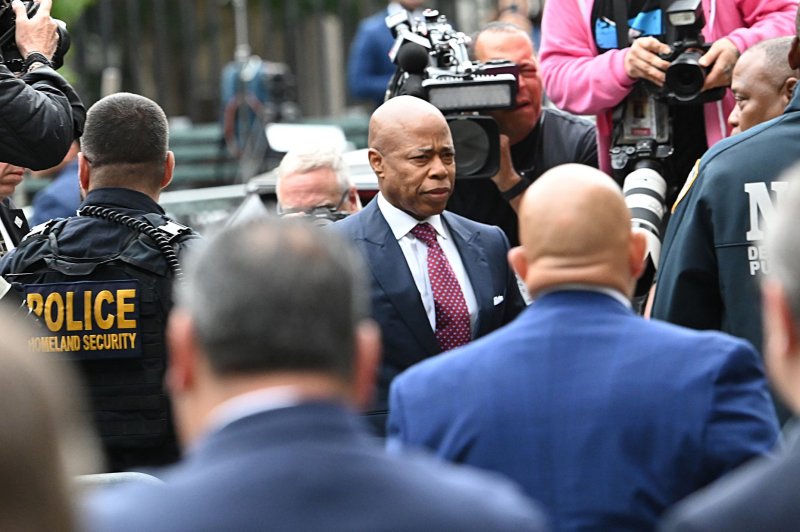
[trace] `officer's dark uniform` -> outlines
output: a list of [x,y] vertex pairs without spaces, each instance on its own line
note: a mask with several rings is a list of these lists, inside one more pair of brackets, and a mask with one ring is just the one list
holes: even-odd
[[769,269],[769,259],[761,248],[764,235],[764,218],[779,202],[787,183],[776,180],[783,171],[799,160],[798,139],[800,132],[800,91],[796,91],[783,115],[718,143],[701,158],[695,180],[687,181],[685,196],[679,198],[666,234],[657,279],[657,285],[652,313],[653,317],[697,329],[718,329],[749,340],[758,350],[762,349],[762,333],[759,276]]
[[[539,121],[526,138],[511,147],[512,162],[514,169],[526,179],[533,181],[546,171],[561,164],[576,163],[598,167],[597,153],[596,130],[592,123],[559,110],[544,108]],[[448,202],[447,209],[475,221],[500,227],[506,234],[512,246],[519,245],[517,214],[502,196],[494,182],[488,179],[457,179],[453,194]]]
[[77,216],[40,225],[0,262],[0,272],[7,280],[22,284],[28,304],[41,321],[40,336],[32,338],[30,345],[34,351],[62,353],[78,362],[89,391],[92,411],[106,451],[111,470],[127,470],[134,466],[163,464],[173,461],[178,455],[168,402],[163,386],[166,363],[164,330],[168,313],[172,305],[171,290],[174,274],[165,255],[151,237],[132,227],[139,222],[150,231],[161,225],[172,231],[157,233],[172,242],[165,246],[177,254],[198,236],[189,229],[170,222],[158,204],[145,194],[124,188],[101,188],[89,193],[81,207],[94,206],[113,210],[119,215],[104,214],[124,223],[86,216]]

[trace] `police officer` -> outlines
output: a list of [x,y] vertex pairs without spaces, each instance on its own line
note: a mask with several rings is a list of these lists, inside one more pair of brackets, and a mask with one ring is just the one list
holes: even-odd
[[[763,246],[765,220],[782,200],[789,186],[780,175],[800,159],[798,136],[800,132],[800,91],[796,90],[781,117],[719,142],[703,156],[679,196],[664,240],[652,309],[652,317],[698,329],[717,329],[747,339],[761,351],[763,342],[759,284],[762,275],[769,272],[770,259]],[[800,19],[797,20],[797,32],[788,55],[789,66],[793,69],[800,68]]]
[[163,464],[178,458],[167,399],[162,386],[165,369],[164,327],[171,304],[171,284],[180,274],[178,255],[197,235],[191,230],[168,219],[157,202],[161,190],[171,182],[175,158],[168,148],[168,125],[163,110],[154,102],[137,94],[119,93],[102,99],[89,109],[79,162],[79,182],[85,198],[77,216],[40,224],[12,251],[0,261],[0,272],[8,281],[22,284],[27,304],[42,323],[39,335],[30,339],[30,348],[38,352],[58,353],[78,361],[88,388],[94,417],[106,451],[110,470],[126,470],[135,466]]

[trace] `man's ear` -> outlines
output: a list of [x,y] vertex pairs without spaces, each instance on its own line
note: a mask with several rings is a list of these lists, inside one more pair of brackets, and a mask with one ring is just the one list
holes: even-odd
[[643,274],[645,266],[644,261],[647,250],[647,238],[644,230],[638,229],[633,229],[630,234],[629,251],[628,262],[629,260],[629,269],[632,279],[637,280]]
[[373,148],[369,148],[368,153],[368,157],[369,163],[372,169],[380,181],[382,179],[384,171],[383,166],[383,157],[380,152]]
[[168,186],[171,182],[173,176],[175,164],[175,159],[173,151],[168,151],[163,175],[160,187],[162,190]]
[[374,399],[376,378],[381,357],[381,335],[379,327],[374,321],[367,319],[358,324],[355,335],[355,348],[352,385],[353,391],[353,400],[356,407],[362,410],[369,409]]
[[780,90],[780,96],[783,98],[787,105],[791,99],[798,80],[795,76],[791,76],[785,80]]
[[788,60],[789,64],[792,69],[796,69],[800,68],[800,37],[795,36],[792,42],[789,52],[788,56]]
[[176,308],[170,315],[167,328],[166,339],[169,356],[169,362],[166,377],[166,386],[171,395],[177,395],[193,388],[195,384],[197,375],[197,360],[199,349],[193,321],[187,312]]
[[359,211],[362,207],[361,201],[359,196],[358,191],[355,186],[350,186],[348,193],[347,202],[349,206],[349,212],[354,213]]
[[525,281],[529,264],[523,248],[522,246],[517,246],[510,249],[507,255],[508,261],[512,268],[523,282]]
[[89,162],[85,157],[82,152],[78,152],[78,168],[79,184],[81,192],[81,196],[84,198],[89,189],[90,173],[90,166]]

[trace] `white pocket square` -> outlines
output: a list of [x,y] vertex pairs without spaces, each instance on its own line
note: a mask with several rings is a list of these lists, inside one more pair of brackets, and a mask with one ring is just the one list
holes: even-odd
[[502,295],[498,295],[493,297],[493,305],[496,306],[500,304],[504,301],[504,296]]

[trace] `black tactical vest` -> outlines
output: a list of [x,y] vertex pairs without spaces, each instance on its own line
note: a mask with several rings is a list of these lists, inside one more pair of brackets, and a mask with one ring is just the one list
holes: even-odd
[[[6,276],[8,280],[22,285],[28,305],[41,323],[40,336],[30,338],[31,351],[63,354],[78,364],[87,389],[91,411],[113,469],[123,469],[141,462],[157,463],[162,460],[136,457],[137,450],[163,449],[165,462],[177,458],[177,452],[168,399],[163,387],[166,364],[164,333],[167,316],[172,305],[171,289],[174,275],[164,255],[151,237],[137,231],[121,232],[128,237],[114,255],[95,258],[74,258],[60,254],[57,239],[68,220],[59,220],[36,228],[21,244],[14,259],[14,273]],[[151,227],[159,227],[165,223],[165,217],[150,213],[144,218]],[[197,236],[187,230],[187,234],[172,235],[172,245],[176,246]],[[114,457],[118,453],[131,455],[130,461]]]

